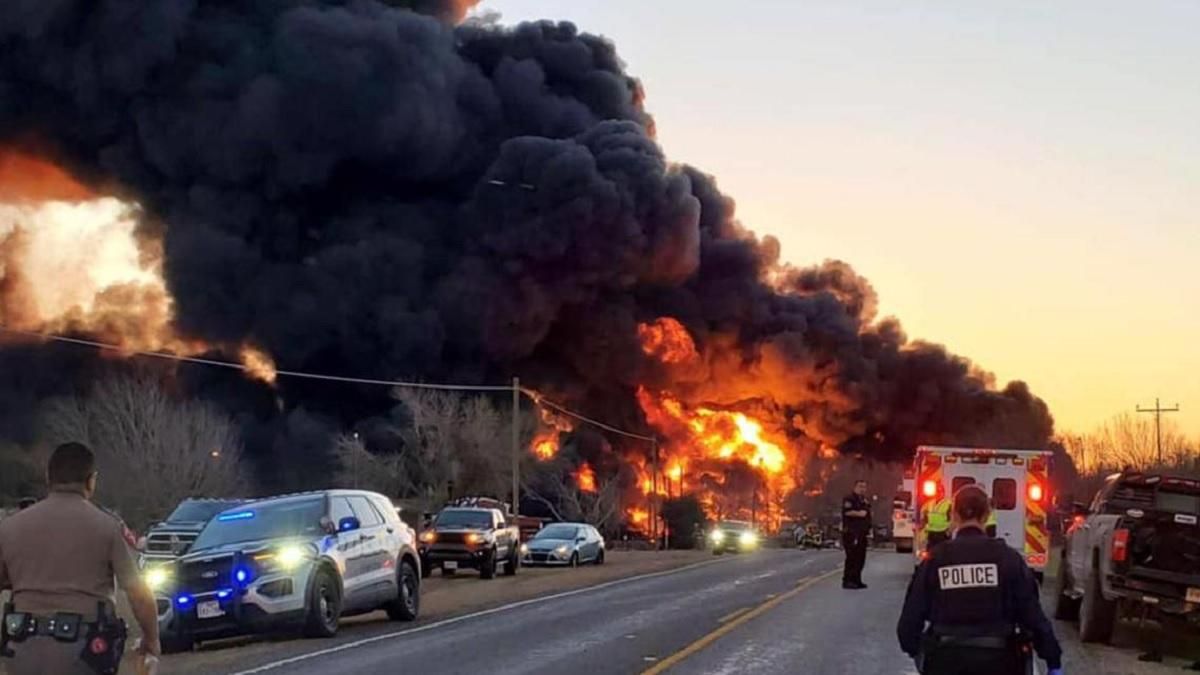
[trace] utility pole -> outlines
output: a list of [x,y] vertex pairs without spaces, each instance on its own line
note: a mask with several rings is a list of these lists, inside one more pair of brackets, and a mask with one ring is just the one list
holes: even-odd
[[1157,462],[1161,466],[1163,462],[1163,458],[1161,438],[1161,418],[1164,413],[1180,412],[1180,408],[1178,404],[1171,408],[1162,408],[1160,401],[1157,397],[1154,408],[1144,408],[1138,404],[1136,410],[1140,413],[1153,413],[1155,417],[1155,424],[1157,455]]
[[658,519],[660,512],[658,505],[658,493],[657,488],[659,461],[659,449],[656,437],[652,442],[652,463],[651,510],[651,532],[654,543],[654,549],[657,550],[659,546],[658,529]]
[[511,489],[512,515],[518,518],[520,507],[520,494],[519,487],[520,477],[519,473],[520,453],[520,385],[518,376],[512,378],[512,410],[511,433],[511,464],[512,484]]

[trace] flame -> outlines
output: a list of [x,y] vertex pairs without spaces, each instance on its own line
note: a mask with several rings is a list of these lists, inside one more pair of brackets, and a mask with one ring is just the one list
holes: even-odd
[[263,351],[248,345],[241,347],[239,355],[248,375],[269,384],[274,384],[277,377],[277,370],[273,359]]
[[[50,333],[82,333],[117,346],[128,353],[151,351],[193,356],[214,350],[214,345],[178,334],[174,326],[174,303],[162,275],[162,242],[141,226],[143,213],[138,205],[97,194],[54,165],[32,156],[0,148],[0,324],[20,330]],[[272,360],[265,352],[247,345],[225,345],[238,354],[251,376],[273,384],[276,372]]]
[[559,448],[559,444],[557,438],[557,432],[553,432],[553,435],[539,435],[535,437],[532,446],[532,450],[535,456],[541,461],[548,461],[554,458],[557,454]]
[[[792,453],[797,452],[790,447],[782,430],[770,428],[767,423],[748,412],[704,406],[688,406],[680,399],[668,393],[653,394],[643,387],[636,394],[649,423],[665,438],[660,445],[662,468],[658,480],[654,481],[643,460],[635,462],[642,494],[650,496],[657,481],[659,495],[674,496],[684,492],[696,496],[709,514],[716,517],[755,517],[761,525],[771,526],[782,518],[783,500],[796,486],[798,478]],[[754,485],[746,484],[745,479],[731,481],[729,472],[738,466],[748,467],[756,477]],[[689,480],[683,485],[685,474]]]
[[649,512],[645,509],[637,507],[633,507],[628,509],[626,513],[630,523],[636,526],[645,526],[649,521]]
[[574,475],[578,486],[581,491],[593,493],[597,491],[596,484],[596,478],[595,473],[591,466],[585,461],[577,470]]
[[669,317],[662,317],[651,323],[638,324],[638,333],[644,353],[666,364],[677,364],[688,363],[700,359],[693,340],[684,326],[676,319]]

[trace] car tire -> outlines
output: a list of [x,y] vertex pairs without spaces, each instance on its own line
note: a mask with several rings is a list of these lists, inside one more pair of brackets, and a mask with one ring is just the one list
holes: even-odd
[[317,568],[309,589],[305,612],[304,633],[310,637],[330,638],[336,635],[339,627],[342,604],[342,599],[337,577],[329,568],[323,566]]
[[1067,592],[1071,585],[1067,568],[1066,552],[1064,550],[1057,575],[1058,591],[1054,613],[1054,619],[1073,622],[1079,620],[1080,612],[1080,599],[1072,598]]
[[605,550],[600,548],[594,561],[594,565],[603,565],[605,561]]
[[398,597],[385,607],[390,620],[410,622],[415,620],[419,614],[420,602],[420,585],[417,572],[409,561],[403,559],[398,566]]
[[568,564],[570,568],[575,568],[579,566],[579,556],[578,552],[573,552]]
[[511,551],[507,562],[505,566],[505,576],[515,576],[518,572],[520,565],[520,554],[517,548],[514,547]]
[[1108,600],[1103,597],[1101,586],[1101,573],[1098,568],[1094,568],[1080,605],[1080,638],[1083,643],[1102,643],[1106,644],[1111,641],[1116,619],[1116,602]]
[[497,562],[497,553],[495,549],[490,549],[489,551],[480,562],[479,570],[481,579],[489,580],[495,577]]

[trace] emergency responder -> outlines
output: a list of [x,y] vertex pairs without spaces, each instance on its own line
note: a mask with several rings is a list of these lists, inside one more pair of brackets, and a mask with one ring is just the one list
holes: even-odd
[[867,537],[871,527],[870,511],[871,507],[866,495],[867,491],[867,481],[858,479],[854,486],[853,492],[843,500],[842,517],[842,527],[843,545],[845,552],[845,561],[842,586],[846,589],[866,589],[867,585],[863,583],[861,576],[865,562],[867,546]]
[[950,498],[945,497],[935,501],[929,501],[925,503],[925,520],[924,529],[926,536],[926,543],[925,550],[930,551],[935,546],[950,539],[951,521],[951,510],[952,504]]
[[114,577],[127,596],[134,616],[142,630],[141,653],[159,655],[160,649],[155,599],[142,580],[127,544],[124,525],[120,520],[89,502],[98,484],[94,453],[81,443],[67,443],[57,447],[49,460],[47,474],[50,493],[44,500],[0,522],[0,588],[11,587],[10,619],[4,622],[6,629],[18,626],[17,635],[6,630],[4,640],[13,658],[7,665],[9,675],[115,673],[124,639],[123,625],[116,621]]
[[990,507],[986,493],[977,486],[965,486],[955,495],[952,509],[956,538],[933,550],[931,556],[918,567],[911,580],[897,628],[900,647],[917,661],[919,671],[926,675],[1023,675],[1028,661],[1027,647],[1029,643],[1046,662],[1050,675],[1062,675],[1061,648],[1040,605],[1037,584],[1021,555],[1001,540],[987,537],[983,531]]

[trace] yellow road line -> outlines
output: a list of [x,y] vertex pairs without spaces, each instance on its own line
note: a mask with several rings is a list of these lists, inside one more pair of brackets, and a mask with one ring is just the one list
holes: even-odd
[[725,617],[729,620],[716,629],[645,670],[641,675],[659,675],[707,647],[720,638],[740,626],[769,611],[783,602],[801,593],[815,584],[842,572],[840,568],[803,581],[795,588],[744,612],[734,618]]
[[743,607],[728,614],[722,617],[717,620],[719,624],[722,624],[737,617],[738,616],[748,611],[750,611],[751,607]]

